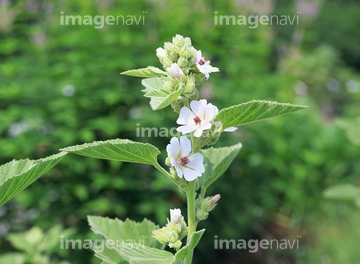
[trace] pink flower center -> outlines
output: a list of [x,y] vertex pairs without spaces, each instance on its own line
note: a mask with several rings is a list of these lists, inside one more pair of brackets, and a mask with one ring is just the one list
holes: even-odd
[[187,165],[189,163],[189,159],[187,157],[184,157],[180,158],[180,161],[182,165]]
[[196,125],[199,125],[201,122],[201,120],[199,116],[197,116],[194,118],[193,119]]
[[200,65],[204,65],[205,63],[205,62],[204,58],[201,58],[198,63]]

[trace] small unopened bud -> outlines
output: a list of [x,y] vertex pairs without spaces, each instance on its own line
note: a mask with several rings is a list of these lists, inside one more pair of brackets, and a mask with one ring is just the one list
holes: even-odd
[[199,208],[198,208],[196,212],[196,216],[198,220],[199,221],[206,220],[208,217],[209,213]]
[[221,196],[220,194],[217,194],[211,198],[211,202],[213,206],[214,205],[220,200]]
[[168,244],[170,248],[180,249],[180,248],[182,244],[183,243],[179,240],[175,241],[174,243],[170,243]]
[[166,237],[169,242],[169,243],[173,243],[176,242],[179,238],[178,233],[176,231],[170,230],[169,231],[166,235]]
[[185,42],[185,40],[183,36],[178,34],[175,36],[174,36],[172,40],[173,44],[179,47],[180,47],[184,46]]
[[165,160],[165,164],[170,167],[172,166],[171,163],[170,159],[168,156]]
[[166,244],[168,241],[166,237],[166,229],[164,226],[163,228],[156,230],[152,231],[152,234],[154,238],[162,244]]

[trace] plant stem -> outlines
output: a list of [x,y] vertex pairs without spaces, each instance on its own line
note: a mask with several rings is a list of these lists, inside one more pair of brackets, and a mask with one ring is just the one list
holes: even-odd
[[173,179],[173,178],[171,174],[163,168],[160,164],[156,163],[157,164],[153,164],[154,167],[162,173],[169,179],[177,185],[179,184]]
[[[193,182],[195,181],[189,182],[188,187],[187,196],[187,200],[188,220],[188,229],[187,240],[187,244],[189,243],[191,235],[196,231],[196,223],[195,204],[195,182]],[[191,250],[185,260],[184,264],[191,264],[192,262],[193,250]]]

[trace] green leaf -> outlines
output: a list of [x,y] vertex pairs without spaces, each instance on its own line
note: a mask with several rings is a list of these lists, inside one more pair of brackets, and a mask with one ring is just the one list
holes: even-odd
[[192,250],[196,247],[202,236],[205,231],[205,229],[202,229],[192,234],[188,244],[180,249],[175,255],[175,261],[180,261],[183,259],[185,259],[190,252]]
[[139,163],[152,165],[157,164],[157,155],[160,154],[159,149],[152,145],[147,143],[143,143],[135,142],[130,140],[118,139],[103,141],[97,141],[92,143],[88,143],[80,145],[68,147],[61,150],[63,151],[94,158],[112,160],[117,161]]
[[43,159],[35,160],[23,159],[25,160],[14,160],[5,164],[0,167],[0,206],[4,204],[36,180],[47,172],[59,162],[67,153],[62,152],[48,157]]
[[173,254],[167,251],[149,247],[138,244],[130,244],[128,243],[124,245],[124,248],[116,248],[119,253],[126,260],[131,264],[169,264],[174,263],[175,258]]
[[150,77],[163,76],[168,74],[157,67],[149,66],[147,68],[143,68],[139,69],[129,70],[121,73],[121,74],[130,76],[139,77],[146,77],[144,78]]
[[145,94],[144,96],[146,97],[150,97],[150,105],[153,110],[158,110],[162,109],[166,107],[176,100],[181,94],[183,89],[179,89],[171,93],[165,90],[161,89],[162,90],[154,90]]
[[286,103],[271,102],[267,101],[254,100],[252,101],[222,109],[218,114],[215,121],[221,121],[222,123],[223,129],[230,127],[243,125],[249,123],[272,117],[289,113],[297,111],[308,107],[305,106],[288,104]]
[[199,151],[204,155],[204,161],[205,171],[203,175],[199,179],[200,185],[206,188],[210,186],[214,182],[225,172],[239,152],[243,144],[239,143],[230,147],[216,148],[210,148]]
[[19,264],[25,264],[26,259],[26,255],[22,253],[7,253],[0,256],[0,263]]
[[344,200],[353,201],[360,199],[360,188],[350,184],[340,184],[338,185],[332,186],[328,188],[324,191],[324,197],[330,199]]
[[162,89],[166,81],[168,81],[168,78],[166,77],[154,77],[156,78],[151,78],[143,79],[141,83],[146,88],[142,90],[145,94],[146,93],[150,92],[154,90],[158,90]]
[[[153,245],[157,242],[152,236],[152,231],[159,228],[157,225],[146,219],[139,223],[128,219],[124,221],[117,219],[111,219],[106,217],[92,216],[88,216],[88,221],[93,232],[101,236],[109,245],[101,248],[94,248],[97,257],[104,261],[106,263],[112,263],[116,264],[126,260],[131,262],[129,263],[144,263],[142,262],[132,262],[135,255],[139,255],[140,259],[143,254],[153,254],[153,258],[159,253],[155,249],[148,247]],[[114,247],[109,244],[112,241],[114,242]],[[164,261],[159,263],[165,263]]]

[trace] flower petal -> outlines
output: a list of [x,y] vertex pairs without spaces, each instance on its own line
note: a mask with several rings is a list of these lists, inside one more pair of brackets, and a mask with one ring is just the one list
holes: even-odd
[[180,156],[183,157],[184,157],[188,156],[191,152],[192,149],[191,142],[186,136],[181,136],[180,139],[180,146],[181,152]]
[[225,132],[232,132],[237,130],[239,128],[237,127],[229,127],[223,130]]
[[194,113],[187,107],[183,106],[180,111],[179,117],[178,118],[176,122],[177,124],[184,125],[188,124],[189,121],[193,121],[194,125],[196,123],[193,120],[195,117]]
[[187,134],[195,130],[196,129],[198,128],[195,126],[181,126],[176,129],[176,130],[184,134]]
[[191,109],[195,115],[195,116],[199,116],[202,120],[204,116],[207,103],[208,102],[204,99],[203,99],[199,101],[192,100],[194,101],[191,101],[190,106]]
[[196,179],[196,178],[201,176],[201,173],[195,170],[193,170],[189,168],[183,167],[183,171],[184,177],[187,181],[192,181]]
[[204,173],[205,171],[204,165],[203,163],[204,157],[201,153],[197,153],[189,157],[189,163],[187,164],[187,168],[188,167],[201,173]]
[[173,137],[170,142],[171,143],[167,145],[166,149],[169,157],[176,158],[178,158],[179,153],[181,149],[180,148],[179,141],[177,137]]

